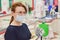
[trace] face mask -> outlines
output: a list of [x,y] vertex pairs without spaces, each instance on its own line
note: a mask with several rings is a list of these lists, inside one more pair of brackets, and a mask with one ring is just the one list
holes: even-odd
[[25,16],[21,16],[17,15],[15,20],[19,22],[23,22],[25,18]]

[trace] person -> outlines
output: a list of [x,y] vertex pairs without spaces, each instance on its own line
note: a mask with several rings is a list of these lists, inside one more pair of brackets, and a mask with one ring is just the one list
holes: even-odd
[[4,36],[5,40],[30,40],[31,38],[31,34],[30,30],[29,30],[27,25],[24,23],[23,23],[25,16],[26,18],[27,8],[24,6],[25,5],[19,2],[16,3],[14,3],[11,8],[12,15],[10,23],[6,31]]
[[54,4],[50,12],[51,17],[54,18],[56,17],[56,15],[55,11],[56,7],[55,8]]

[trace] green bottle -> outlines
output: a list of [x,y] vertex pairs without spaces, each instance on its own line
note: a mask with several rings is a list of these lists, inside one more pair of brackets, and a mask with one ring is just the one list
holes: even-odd
[[47,22],[42,22],[42,24],[38,24],[38,28],[42,29],[43,31],[44,29],[44,34],[43,32],[42,37],[46,37],[49,33],[49,28],[48,24],[45,23]]

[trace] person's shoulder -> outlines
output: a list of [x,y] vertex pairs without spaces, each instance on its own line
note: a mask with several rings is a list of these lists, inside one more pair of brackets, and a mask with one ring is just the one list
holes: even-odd
[[22,24],[27,26],[27,24],[25,23]]
[[28,27],[26,23],[23,23],[22,26],[27,27]]
[[7,30],[11,30],[11,31],[15,30],[15,27],[12,27],[10,24],[7,29]]

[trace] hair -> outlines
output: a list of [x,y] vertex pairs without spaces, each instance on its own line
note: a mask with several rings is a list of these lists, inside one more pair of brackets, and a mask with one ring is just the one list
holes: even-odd
[[[27,9],[26,6],[19,2],[12,4],[11,9],[12,12],[15,12],[16,7],[19,6],[24,8],[26,13],[27,13]],[[14,17],[12,16],[9,24],[11,24],[14,19]]]

